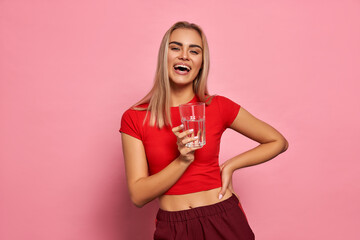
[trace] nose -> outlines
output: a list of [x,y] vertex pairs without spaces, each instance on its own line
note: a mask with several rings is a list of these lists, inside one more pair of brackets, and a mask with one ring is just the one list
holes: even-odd
[[188,60],[188,51],[187,53],[186,49],[185,49],[181,51],[180,55],[180,59],[184,60]]

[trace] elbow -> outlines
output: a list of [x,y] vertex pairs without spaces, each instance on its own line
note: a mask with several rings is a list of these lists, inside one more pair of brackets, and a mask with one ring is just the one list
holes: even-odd
[[283,137],[282,138],[280,141],[281,145],[281,152],[279,153],[282,153],[286,151],[288,149],[289,145],[288,141]]
[[138,202],[133,202],[133,203],[137,208],[141,208],[146,204],[136,203]]
[[143,190],[143,187],[140,185],[138,185],[139,180],[138,179],[135,183],[131,184],[128,185],[129,192],[131,201],[137,208],[141,208],[145,205],[153,199],[149,199],[148,192]]
[[132,194],[131,193],[130,199],[131,197],[131,201],[137,208],[141,208],[145,205],[146,205],[147,202],[143,200],[138,197],[137,197]]

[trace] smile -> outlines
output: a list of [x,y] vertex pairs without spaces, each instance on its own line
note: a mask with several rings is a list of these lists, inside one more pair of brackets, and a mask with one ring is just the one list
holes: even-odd
[[182,74],[186,74],[187,73],[191,70],[190,66],[188,66],[184,64],[178,64],[174,65],[175,72]]

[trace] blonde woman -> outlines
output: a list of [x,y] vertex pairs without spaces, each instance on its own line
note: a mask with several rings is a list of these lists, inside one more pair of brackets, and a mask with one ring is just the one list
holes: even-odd
[[[232,186],[232,175],[237,169],[259,164],[269,160],[286,150],[288,145],[286,139],[274,128],[253,116],[238,104],[223,96],[211,96],[207,89],[207,79],[209,68],[209,52],[206,37],[199,26],[185,22],[177,22],[167,31],[162,40],[159,52],[154,86],[146,96],[123,114],[121,122],[122,143],[128,187],[131,200],[139,208],[158,197],[160,206],[156,218],[156,228],[153,239],[209,240],[216,239],[236,239],[247,240],[254,239],[254,235],[250,227]],[[201,148],[186,147],[186,143],[196,141],[196,137],[188,137],[192,130],[184,131],[180,119],[178,105],[190,102],[204,102],[206,106],[206,145]],[[259,145],[226,161],[220,167],[218,158],[221,135],[228,127],[259,143]]]

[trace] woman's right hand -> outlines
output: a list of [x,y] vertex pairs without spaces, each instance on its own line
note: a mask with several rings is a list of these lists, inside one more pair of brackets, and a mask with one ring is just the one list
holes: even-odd
[[[190,163],[194,161],[194,151],[200,148],[197,148],[187,147],[186,144],[194,141],[198,140],[198,136],[194,136],[193,131],[193,129],[185,130],[187,131],[179,132],[184,128],[183,123],[182,125],[172,128],[172,130],[176,137],[177,137],[177,141],[178,149],[180,153],[179,159],[185,162]],[[191,137],[187,136],[191,135]]]

